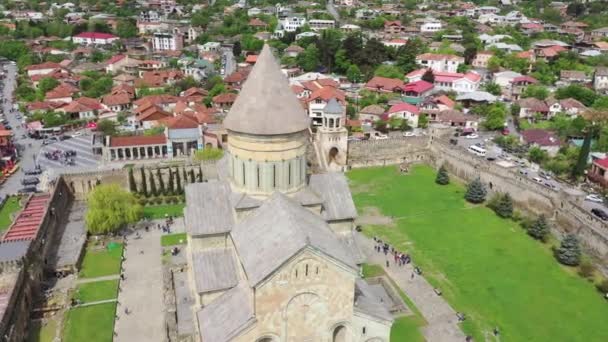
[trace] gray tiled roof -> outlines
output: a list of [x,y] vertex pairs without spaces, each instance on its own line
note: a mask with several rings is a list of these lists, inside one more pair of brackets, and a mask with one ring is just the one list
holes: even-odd
[[168,132],[169,139],[192,139],[197,140],[200,136],[200,132],[198,128],[182,128],[180,129],[169,129]]
[[227,249],[213,249],[193,254],[193,269],[197,292],[200,293],[221,290],[233,287],[238,283],[238,276],[232,251]]
[[194,236],[216,234],[229,232],[234,224],[234,215],[230,200],[231,196],[231,191],[227,183],[218,181],[210,181],[206,183],[197,183],[189,184],[186,188],[186,200],[187,206],[185,210],[185,222],[188,233]]
[[276,192],[259,208],[234,227],[231,233],[250,285],[254,287],[258,284],[290,258],[308,246],[314,248],[354,269],[356,264],[352,257],[351,252],[345,247],[323,219],[303,207],[291,199],[280,193]]
[[310,179],[309,185],[313,191],[319,194],[324,201],[324,217],[328,220],[333,220],[352,219],[356,218],[357,213],[347,181],[343,173],[326,173],[324,174],[313,174]]
[[343,109],[342,107],[335,98],[333,98],[329,100],[328,104],[324,107],[323,111],[326,113],[333,114],[341,114],[343,113]]
[[355,284],[355,310],[374,317],[389,321],[393,321],[393,317],[385,306],[381,303],[379,298],[375,295],[369,285],[362,278],[357,278]]
[[351,229],[351,231],[344,233],[338,235],[338,237],[341,241],[351,253],[353,258],[357,264],[361,264],[365,262],[365,255],[360,249],[358,245],[355,240],[354,233]]
[[201,338],[203,342],[226,342],[231,340],[243,329],[253,322],[254,316],[252,290],[244,284],[240,284],[225,293],[196,313],[199,326]]
[[247,209],[256,208],[260,206],[262,202],[259,200],[251,197],[243,193],[233,192],[231,196],[232,204],[235,209]]
[[322,204],[323,200],[315,193],[308,187],[304,187],[299,191],[293,194],[293,199],[300,203],[300,204],[304,206],[308,206]]
[[28,249],[31,242],[30,240],[17,240],[13,241],[6,241],[0,243],[0,262],[16,261],[22,259],[26,254]]
[[228,130],[243,133],[258,135],[278,135],[299,132],[308,129],[310,119],[290,87],[286,78],[281,71],[268,45],[265,45],[240,93],[223,123]]

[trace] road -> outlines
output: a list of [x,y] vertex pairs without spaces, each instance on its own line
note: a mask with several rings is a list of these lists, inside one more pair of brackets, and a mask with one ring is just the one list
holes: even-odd
[[328,12],[333,16],[336,22],[336,28],[339,28],[340,16],[334,5],[334,1],[332,0],[328,0],[327,5],[326,7]]
[[222,63],[226,64],[223,66],[224,72],[222,75],[224,77],[229,75],[236,71],[236,62],[231,48],[223,48],[222,51],[223,52],[222,57]]
[[18,148],[19,154],[19,161],[20,169],[8,179],[4,184],[0,185],[0,196],[4,196],[17,193],[22,187],[20,183],[24,176],[23,169],[33,169],[35,165],[35,160],[37,152],[41,146],[41,141],[32,139],[22,135],[26,135],[26,131],[22,126],[22,122],[16,118],[17,114],[23,117],[23,113],[11,112],[13,105],[12,93],[16,85],[17,66],[7,62],[4,83],[4,88],[1,97],[8,100],[2,103],[2,110],[13,130],[13,141]]

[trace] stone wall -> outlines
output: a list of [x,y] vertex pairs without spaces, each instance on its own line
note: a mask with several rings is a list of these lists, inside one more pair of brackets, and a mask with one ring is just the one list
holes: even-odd
[[399,164],[405,162],[421,162],[426,161],[429,155],[429,144],[431,140],[429,136],[421,136],[417,137],[398,137],[382,140],[374,140],[350,141],[348,145],[348,152],[347,163],[349,167],[354,168]]

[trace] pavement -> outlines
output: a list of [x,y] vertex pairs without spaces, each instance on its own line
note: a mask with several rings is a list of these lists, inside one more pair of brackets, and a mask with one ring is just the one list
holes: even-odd
[[[124,254],[125,258],[123,264],[125,280],[120,282],[120,287],[118,299],[119,305],[117,309],[117,319],[115,323],[115,331],[114,342],[128,342],[135,341],[160,342],[166,340],[162,284],[162,266],[161,259],[162,249],[160,243],[161,231],[152,228],[149,232],[140,231],[141,238],[135,240],[134,235],[129,236]],[[127,308],[129,313],[124,313]]]
[[[91,145],[92,137],[91,135],[86,133],[80,136],[56,142],[43,146],[42,147],[37,157],[38,164],[44,169],[59,169],[64,170],[87,168],[96,168],[100,162],[100,156],[93,154]],[[75,161],[74,165],[66,165],[62,163],[62,160],[53,160],[45,157],[45,153],[51,153],[58,150],[63,152],[68,151],[76,151],[76,157],[69,157]]]
[[13,91],[16,86],[16,80],[17,68],[15,64],[6,63],[6,69],[4,83],[4,88],[1,94],[2,98],[8,101],[2,103],[2,111],[9,122],[13,129],[13,141],[17,146],[19,153],[19,162],[20,167],[18,171],[7,179],[5,183],[0,186],[0,196],[4,197],[11,194],[15,194],[23,187],[20,182],[25,176],[23,172],[24,169],[33,169],[35,166],[35,160],[37,152],[40,149],[41,141],[21,136],[26,135],[26,131],[22,126],[22,121],[16,118],[18,114],[24,117],[23,113],[11,112],[14,103],[12,97]]
[[224,63],[223,67],[224,71],[222,75],[225,77],[231,74],[235,71],[236,71],[236,61],[233,54],[232,49],[228,48],[225,48],[221,51],[223,52],[222,63]]
[[[387,273],[403,291],[414,303],[428,324],[423,329],[423,333],[427,341],[440,342],[465,341],[466,337],[458,325],[458,319],[456,315],[456,311],[440,296],[435,293],[433,288],[426,280],[423,276],[415,275],[412,279],[411,275],[414,274],[413,263],[399,267],[394,264],[393,259],[389,254],[388,258],[382,253],[377,253],[374,249],[374,242],[361,234],[357,234],[357,243],[362,249],[367,258],[368,263],[381,265]],[[390,266],[386,267],[386,260],[389,260]]]

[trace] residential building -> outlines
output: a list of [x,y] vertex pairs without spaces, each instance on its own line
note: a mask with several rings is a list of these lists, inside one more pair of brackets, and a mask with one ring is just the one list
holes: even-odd
[[[434,71],[434,85],[435,89],[448,91],[452,90],[461,93],[477,91],[481,82],[481,76],[477,73],[473,71],[470,71],[466,73],[438,72]],[[412,82],[420,81],[427,69],[418,69],[406,75],[406,77]]]
[[606,67],[597,67],[594,74],[593,85],[595,90],[600,91],[606,91],[608,88],[608,68]]
[[176,33],[160,32],[156,32],[153,36],[152,41],[153,51],[164,51],[168,50],[173,51],[181,51],[183,47],[183,35]]
[[113,43],[120,38],[112,34],[95,32],[83,32],[72,37],[72,41],[76,44],[91,45],[108,45]]
[[382,106],[378,105],[371,105],[364,107],[359,113],[359,120],[372,123],[381,119],[382,115],[385,114],[386,111]]
[[590,36],[595,40],[601,40],[608,37],[608,27],[602,27],[604,28],[599,28],[591,31]]
[[441,22],[437,20],[432,19],[431,21],[431,19],[426,21],[420,26],[420,33],[425,34],[433,34],[442,30],[443,26]]
[[489,59],[494,56],[494,53],[490,51],[481,51],[476,54],[476,55],[471,64],[474,68],[483,68],[483,69],[487,68]]
[[402,88],[404,84],[402,80],[398,79],[394,79],[377,76],[375,76],[367,82],[365,86],[366,89],[378,92],[396,92],[400,93],[404,90]]
[[549,117],[549,108],[545,102],[541,100],[534,98],[524,98],[517,102],[520,108],[518,116],[521,118],[535,119],[538,116],[545,119]]
[[312,19],[308,21],[308,24],[313,31],[317,31],[331,28],[335,28],[335,21],[333,20],[316,19]]
[[25,67],[28,76],[42,75],[46,75],[49,74],[55,70],[58,69],[62,68],[60,64],[52,62],[43,62],[45,63],[30,65]]
[[400,21],[396,20],[392,21],[385,21],[384,26],[384,34],[387,35],[391,36],[395,35],[399,35],[403,33],[405,28],[401,23]]
[[[324,86],[312,92],[306,101],[308,108],[308,113],[311,120],[311,124],[314,126],[320,126],[327,123],[327,120],[334,117],[336,113],[334,112],[337,106],[333,105],[329,106],[330,102],[337,101],[342,111],[341,123],[344,124],[346,119],[346,98],[344,92],[332,86]],[[329,116],[326,112],[326,108],[332,111]]]
[[555,156],[558,152],[561,144],[558,136],[553,132],[547,130],[541,129],[528,129],[521,132],[520,141],[525,144],[531,147],[537,147],[547,152],[551,157]]
[[464,58],[459,56],[454,55],[438,54],[430,53],[427,53],[416,56],[416,63],[425,68],[429,68],[437,72],[446,72],[457,73],[459,65],[464,63]]
[[564,113],[572,117],[576,117],[587,109],[582,103],[575,99],[570,98],[560,100],[550,99],[545,101],[549,108],[549,117],[552,117],[560,113]]
[[306,24],[306,19],[302,16],[289,16],[284,19],[279,21],[279,26],[281,31],[282,30],[288,32],[294,32],[299,28]]
[[385,115],[387,119],[394,118],[399,118],[407,121],[409,126],[414,128],[418,126],[418,118],[420,113],[418,107],[415,106],[408,103],[402,102],[404,103],[399,103],[392,106],[388,109]]

